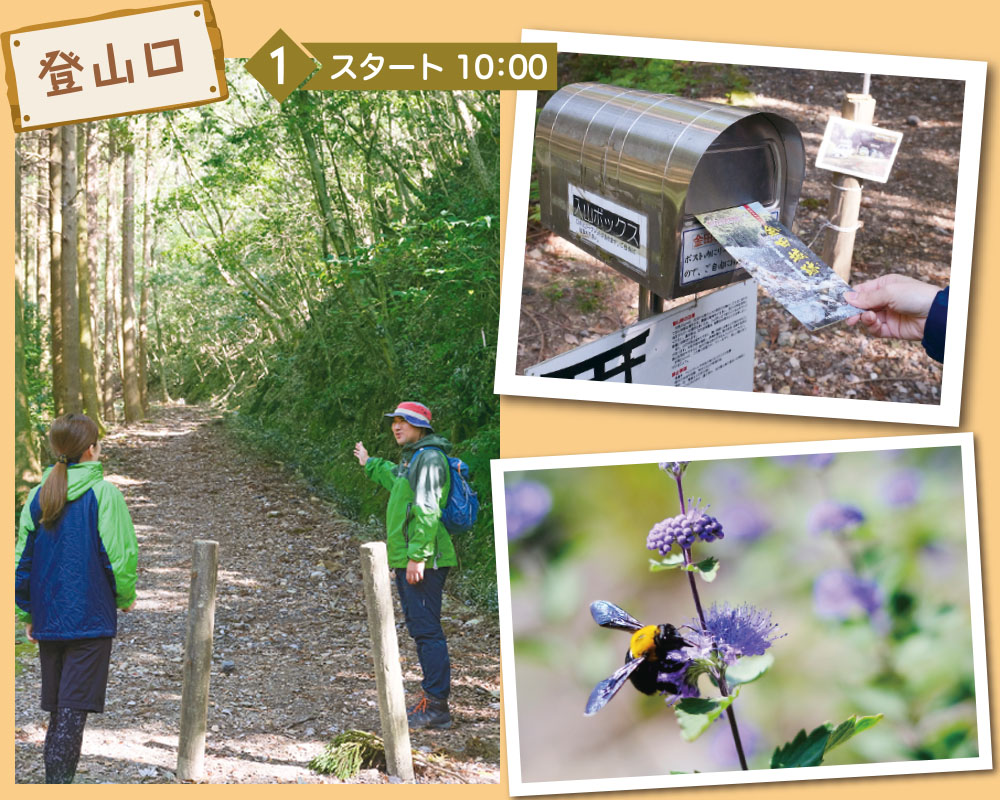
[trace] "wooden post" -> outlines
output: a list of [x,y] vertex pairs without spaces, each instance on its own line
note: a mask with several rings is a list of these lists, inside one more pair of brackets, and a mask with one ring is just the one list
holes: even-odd
[[[828,206],[827,217],[833,227],[826,229],[822,259],[846,282],[850,283],[851,263],[861,203],[861,184],[859,179],[839,173],[834,173]],[[847,93],[842,108],[842,118],[870,126],[874,120],[875,99],[867,94]]]
[[664,299],[658,295],[654,294],[647,288],[640,286],[639,289],[638,314],[638,320],[643,320],[662,312],[664,308]]
[[372,542],[361,545],[361,563],[379,706],[382,736],[385,745],[388,773],[404,780],[412,780],[414,776],[402,677],[391,596],[385,542]]
[[213,637],[218,557],[218,542],[205,540],[195,540],[194,544],[186,637],[183,666],[183,678],[177,768],[178,780],[197,781],[203,777],[210,673]]

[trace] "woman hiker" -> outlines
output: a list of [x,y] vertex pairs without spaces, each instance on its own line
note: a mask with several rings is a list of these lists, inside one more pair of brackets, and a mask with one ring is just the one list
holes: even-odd
[[45,783],[71,783],[74,779],[88,712],[103,713],[113,638],[117,631],[117,611],[130,611],[136,598],[137,543],[133,525],[121,491],[103,478],[97,425],[84,414],[69,414],[54,420],[48,437],[57,462],[43,474],[43,483],[31,491],[21,514],[15,554],[15,598],[17,615],[24,621],[27,638],[38,642],[41,667],[41,708],[51,713],[44,747]]
[[450,442],[432,431],[430,410],[419,402],[404,402],[385,416],[392,419],[391,428],[396,441],[402,448],[399,464],[369,455],[362,442],[355,444],[354,453],[368,477],[390,492],[386,515],[388,566],[395,571],[395,580],[408,631],[414,639],[423,675],[421,699],[407,712],[410,728],[448,728],[451,724],[448,702],[450,687],[450,664],[446,639],[441,623],[441,608],[444,583],[450,568],[458,563],[451,539],[439,517],[448,497],[450,475],[447,454],[451,447]]

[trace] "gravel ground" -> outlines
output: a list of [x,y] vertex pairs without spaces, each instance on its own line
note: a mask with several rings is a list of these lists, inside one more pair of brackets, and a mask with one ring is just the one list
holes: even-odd
[[[123,491],[136,525],[140,548],[139,593],[135,611],[121,616],[113,653],[106,711],[88,719],[77,783],[175,783],[183,646],[193,538],[219,540],[219,567],[204,783],[335,783],[339,780],[310,771],[307,764],[334,735],[348,728],[379,732],[379,721],[358,555],[363,532],[275,462],[264,462],[232,443],[215,413],[205,408],[176,406],[157,409],[153,419],[105,438],[105,475]],[[452,730],[412,732],[411,742],[417,757],[417,782],[496,783],[499,779],[499,646],[497,621],[446,596],[443,616],[453,661]],[[43,782],[42,750],[48,715],[38,709],[39,669],[31,647],[21,645],[15,686],[15,780],[24,783]],[[396,615],[404,679],[408,696],[419,695],[420,668],[397,601]],[[397,781],[371,768],[350,782],[380,783]],[[222,661],[232,662],[231,673],[222,674]]]
[[[876,99],[875,124],[904,133],[897,159],[887,184],[865,183],[861,215],[863,226],[856,237],[851,282],[855,284],[886,273],[899,272],[943,287],[949,281],[964,91],[963,83],[874,75],[870,91]],[[869,338],[865,333],[841,324],[812,334],[759,289],[754,391],[934,404],[940,403],[941,367],[927,357],[919,343]],[[637,319],[637,284],[534,223],[528,223],[517,367],[520,374],[526,367],[613,332]],[[738,99],[762,110],[773,111],[794,120],[804,137],[807,169],[794,230],[808,245],[819,232],[825,217],[831,174],[813,167],[828,116],[839,113],[844,91],[861,91],[861,75],[829,72],[743,67],[753,96]],[[726,96],[709,81],[702,99],[726,103]],[[815,249],[822,249],[822,236],[815,239]]]

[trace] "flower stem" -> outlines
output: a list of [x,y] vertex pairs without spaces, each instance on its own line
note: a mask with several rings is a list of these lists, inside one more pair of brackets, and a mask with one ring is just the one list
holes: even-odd
[[[739,761],[743,770],[749,770],[744,752],[732,704],[726,710],[726,711]],[[688,579],[697,613],[703,630],[707,630],[707,623],[700,599],[694,572],[687,571]],[[682,474],[676,474],[675,479],[677,484],[681,513],[686,514],[686,507],[682,485]],[[718,683],[721,695],[726,697],[730,695],[723,668],[718,676]],[[692,562],[691,548],[682,548],[685,566],[690,566]]]
[[681,513],[684,514],[686,513],[686,506],[683,492],[682,483],[682,474],[675,474],[675,480],[677,484],[680,506]]
[[[697,613],[703,630],[707,629],[707,625],[705,615],[701,603],[694,572],[687,571],[688,579]],[[691,552],[689,548],[682,548],[685,566],[690,566],[692,562]]]
[[[744,752],[732,703],[726,710],[726,711],[739,761],[742,769],[749,770]],[[729,696],[728,686],[723,671],[718,677],[718,682],[721,694],[725,697]]]

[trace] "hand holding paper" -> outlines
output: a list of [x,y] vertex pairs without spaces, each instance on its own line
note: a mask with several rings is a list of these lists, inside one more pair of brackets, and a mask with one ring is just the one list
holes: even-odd
[[889,274],[861,284],[845,294],[845,298],[859,309],[865,309],[863,313],[846,319],[849,325],[855,325],[860,319],[871,335],[920,341],[923,337],[925,325],[930,309],[939,289],[933,286],[903,275]]

